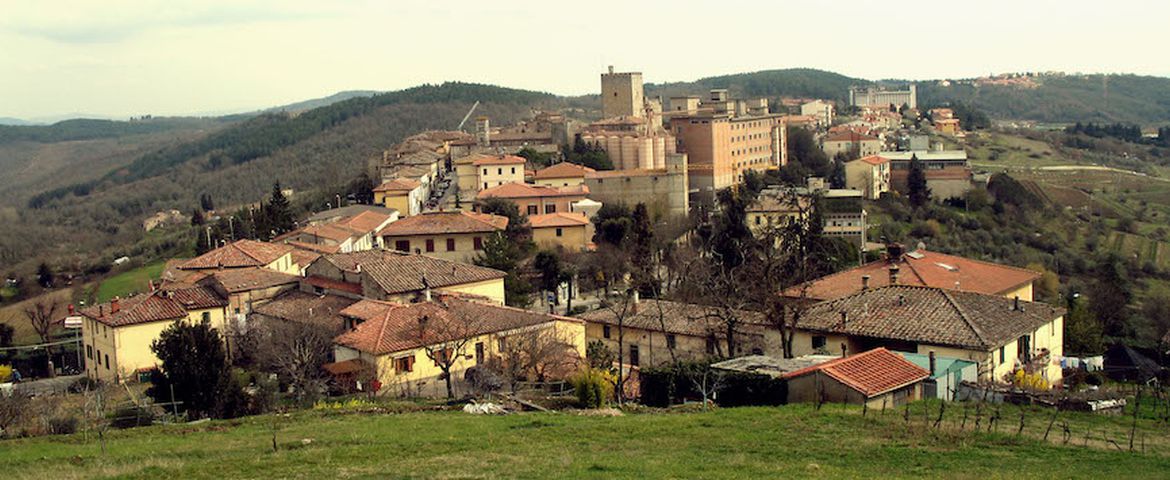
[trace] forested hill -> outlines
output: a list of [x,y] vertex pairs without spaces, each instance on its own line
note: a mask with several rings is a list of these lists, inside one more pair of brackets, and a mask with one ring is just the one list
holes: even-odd
[[163,132],[175,130],[206,127],[228,122],[228,119],[216,118],[172,117],[161,117],[121,121],[94,119],[75,119],[58,122],[51,125],[0,125],[0,144],[23,141],[45,143],[119,137],[123,136]]
[[851,78],[840,74],[820,70],[803,68],[794,68],[725,75],[703,78],[690,82],[680,82],[660,84],[646,84],[646,95],[669,97],[673,95],[700,95],[713,88],[728,88],[734,96],[766,97],[774,99],[780,97],[814,98],[831,99],[844,103],[848,98],[848,89],[852,86],[862,86],[872,83],[867,80]]
[[1120,122],[1151,126],[1170,124],[1170,78],[1130,75],[1067,75],[1037,77],[1035,88],[1003,86],[976,86],[966,83],[953,83],[945,88],[936,82],[919,82],[919,103],[926,106],[947,102],[959,102],[968,103],[998,119],[1027,120],[1066,123],[1083,122],[1112,123]]

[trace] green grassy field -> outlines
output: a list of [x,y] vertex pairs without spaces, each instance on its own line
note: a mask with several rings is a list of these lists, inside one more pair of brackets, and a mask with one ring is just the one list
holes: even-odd
[[[1162,451],[1146,453],[1121,452],[1111,447],[1081,447],[1079,437],[1066,447],[1029,438],[1043,429],[1043,414],[1033,418],[1028,433],[1015,437],[1015,419],[1006,414],[998,433],[975,433],[957,430],[959,412],[949,410],[943,429],[934,430],[914,412],[907,423],[899,411],[871,412],[863,418],[859,409],[833,405],[816,412],[809,404],[772,408],[741,408],[689,413],[630,414],[618,417],[592,417],[569,414],[533,413],[494,417],[442,412],[392,414],[300,412],[287,417],[268,416],[193,425],[160,426],[109,432],[105,455],[92,434],[87,439],[81,434],[0,442],[0,469],[7,478],[287,478],[381,477],[400,478],[898,478],[925,477],[964,478],[1163,478],[1170,469],[1170,459]],[[274,417],[278,452],[272,450]]]
[[164,262],[157,262],[115,275],[101,282],[97,292],[97,302],[104,302],[116,296],[124,297],[132,293],[146,291],[147,281],[159,279],[164,267]]

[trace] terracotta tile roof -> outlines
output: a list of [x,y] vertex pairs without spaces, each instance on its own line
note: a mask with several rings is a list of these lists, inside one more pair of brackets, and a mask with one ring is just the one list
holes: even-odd
[[477,194],[477,198],[484,199],[493,197],[506,198],[529,198],[575,196],[581,196],[588,195],[589,191],[588,187],[584,185],[557,188],[539,185],[535,185],[513,182],[504,184],[481,191]]
[[[286,239],[299,237],[303,235],[311,237],[321,238],[334,241],[340,243],[353,237],[361,235],[361,232],[336,223],[319,224],[306,226],[299,229],[288,232],[279,236],[274,239],[275,242],[280,242]],[[301,242],[304,243],[317,244],[313,242]]]
[[353,230],[361,234],[373,233],[385,223],[393,217],[390,215],[369,211],[365,211],[353,216],[341,219],[336,222],[337,225]]
[[594,169],[580,165],[568,162],[562,162],[539,170],[534,173],[534,179],[565,178],[572,178],[583,177],[587,174],[597,172]]
[[[492,333],[496,333],[558,321],[580,322],[580,320],[508,307],[470,301],[453,296],[437,295],[434,301],[405,304],[363,300],[342,311],[343,315],[364,320],[352,330],[336,337],[335,343],[374,355],[381,355]],[[424,318],[426,327],[419,326]]]
[[[926,286],[997,295],[1006,294],[1038,279],[1040,274],[1030,270],[919,249],[903,255],[896,264],[899,268],[898,284]],[[889,269],[892,264],[886,260],[880,260],[811,281],[806,297],[817,300],[828,300],[860,291],[862,287],[862,277],[868,275],[870,287],[889,285]],[[801,285],[784,290],[783,295],[794,298],[800,296]]]
[[[651,299],[641,299],[637,305],[636,311],[628,312],[623,322],[624,327],[645,330],[663,331],[663,322],[665,322],[665,332],[689,336],[706,337],[710,335],[723,336],[725,329],[720,319],[714,316],[717,312],[717,308],[703,305]],[[615,307],[589,311],[577,317],[591,323],[599,323],[614,326],[618,326],[618,314],[622,309],[621,303],[617,302]],[[742,326],[746,330],[757,330],[767,324],[763,314],[751,311],[736,310]]]
[[357,358],[338,362],[327,363],[321,366],[327,372],[331,375],[335,376],[352,374],[368,370],[374,370],[373,366],[362,360]]
[[396,178],[386,182],[374,188],[373,192],[386,192],[390,191],[399,192],[408,192],[421,186],[420,182],[416,180],[405,178]]
[[[123,299],[119,299],[82,309],[78,313],[109,326],[116,327],[163,321],[170,321],[187,317],[188,311],[222,307],[227,305],[226,301],[209,288],[178,284],[171,284],[160,290]],[[115,313],[112,306],[116,301],[118,308]]]
[[826,142],[851,142],[874,141],[881,141],[877,138],[866,134],[847,131],[828,134],[823,141]]
[[305,278],[305,283],[312,286],[327,289],[346,292],[359,295],[362,295],[362,286],[358,283],[351,283],[333,279],[317,276],[309,276]]
[[495,165],[509,165],[522,164],[526,162],[525,158],[513,155],[482,155],[473,162],[474,166]]
[[322,223],[336,221],[347,217],[351,217],[367,211],[386,215],[390,215],[398,210],[375,205],[367,205],[355,204],[323,211],[311,215],[308,220],[309,223]]
[[180,267],[191,259],[170,259],[165,262],[163,271],[160,276],[160,280],[164,282],[168,282],[187,283],[192,284],[205,277],[206,273],[192,270],[182,270]]
[[336,253],[340,250],[340,245],[328,245],[311,243],[292,240],[285,240],[284,243],[294,247],[299,250],[313,252],[317,254]]
[[306,267],[321,256],[321,254],[317,252],[296,248],[291,253],[293,263],[302,269]]
[[857,160],[871,165],[879,165],[889,163],[889,159],[878,155],[871,155]]
[[211,273],[204,281],[216,284],[223,288],[227,293],[236,293],[298,283],[301,277],[258,267],[241,269],[228,269]]
[[376,233],[380,236],[399,236],[465,233],[488,233],[506,229],[508,222],[508,217],[464,211],[451,211],[449,212],[428,212],[402,219],[388,225]]
[[240,240],[208,252],[179,266],[182,269],[205,269],[222,267],[229,268],[264,266],[278,259],[292,250],[290,246],[245,239]]
[[558,213],[530,215],[528,217],[529,223],[532,228],[565,227],[586,226],[591,222],[585,215],[577,213],[557,212]]
[[422,281],[424,275],[431,288],[438,288],[503,278],[505,273],[497,270],[421,255],[392,251],[369,250],[360,252],[326,255],[320,260],[329,262],[341,270],[357,273],[359,264],[363,274],[369,276],[386,294],[393,294],[420,291],[426,288]]
[[898,355],[882,347],[858,354],[807,367],[785,374],[784,379],[794,378],[817,372],[822,372],[864,395],[868,398],[901,388],[923,380],[929,376],[929,372]]
[[1014,300],[1000,296],[927,287],[895,285],[869,289],[838,299],[820,303],[808,309],[802,316],[797,328],[810,331],[947,346],[982,351],[990,351],[1033,331],[1065,314],[1064,309],[1037,302],[1018,301],[1018,310]]
[[357,302],[357,300],[333,295],[317,295],[305,292],[294,290],[285,293],[265,303],[252,308],[254,313],[269,317],[288,321],[325,326],[339,332],[343,328],[344,320],[340,313],[344,309]]

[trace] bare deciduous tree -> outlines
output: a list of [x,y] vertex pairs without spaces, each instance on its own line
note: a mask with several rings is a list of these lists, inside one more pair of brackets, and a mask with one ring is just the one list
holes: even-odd
[[333,334],[324,326],[305,323],[271,319],[259,324],[258,356],[261,363],[266,369],[279,375],[291,388],[297,401],[311,401],[326,390],[328,378],[321,366],[330,361],[333,348]]
[[541,326],[503,336],[502,349],[495,369],[508,382],[512,391],[516,392],[516,385],[522,380],[545,382],[555,374],[566,374],[575,370],[581,360],[571,340],[551,326]]
[[[24,312],[31,326],[43,343],[50,343],[52,339],[53,333],[57,327],[55,320],[58,304],[50,300],[37,300],[30,306],[24,308]],[[52,348],[46,345],[48,375],[52,376]]]
[[477,336],[477,320],[470,318],[454,318],[448,315],[428,315],[420,317],[415,328],[415,335],[424,345],[422,349],[427,357],[443,372],[442,376],[445,383],[448,398],[455,398],[451,370],[461,356],[465,355],[465,349]]

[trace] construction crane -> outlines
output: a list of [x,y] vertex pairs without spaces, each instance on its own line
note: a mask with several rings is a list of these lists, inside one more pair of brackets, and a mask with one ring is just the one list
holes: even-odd
[[470,109],[459,124],[456,129],[457,130],[461,131],[464,125],[478,106],[480,102],[477,100]]

